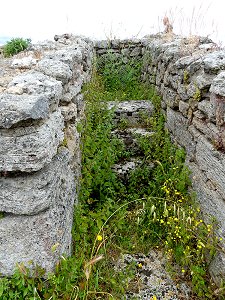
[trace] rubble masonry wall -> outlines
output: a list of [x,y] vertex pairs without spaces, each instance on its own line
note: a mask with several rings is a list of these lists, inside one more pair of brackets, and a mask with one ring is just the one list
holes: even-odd
[[18,54],[16,58],[2,59],[0,67],[0,213],[0,274],[9,275],[13,273],[17,262],[32,266],[37,264],[48,271],[53,271],[55,265],[62,254],[71,255],[71,231],[73,219],[74,204],[77,200],[77,189],[81,166],[80,137],[76,127],[84,112],[84,104],[81,92],[82,86],[90,77],[93,49],[92,42],[87,39],[65,35],[60,37],[54,42],[48,42],[32,46],[25,54]]

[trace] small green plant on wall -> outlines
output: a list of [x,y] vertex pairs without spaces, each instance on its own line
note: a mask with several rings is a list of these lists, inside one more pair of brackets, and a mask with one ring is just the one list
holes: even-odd
[[187,84],[189,80],[189,74],[187,70],[184,70],[183,77],[184,83]]
[[5,57],[9,57],[14,55],[18,53],[27,49],[31,42],[31,40],[29,39],[18,38],[14,38],[7,42],[3,49],[3,53]]
[[193,99],[197,100],[195,101],[200,101],[201,99],[201,91],[195,83],[195,86],[196,90],[194,96],[193,94]]

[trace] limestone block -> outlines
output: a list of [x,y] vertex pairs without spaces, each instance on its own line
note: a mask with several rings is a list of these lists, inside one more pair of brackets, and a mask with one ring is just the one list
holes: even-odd
[[135,57],[141,54],[141,47],[135,47],[130,53],[130,55],[131,57]]
[[220,127],[224,125],[225,123],[225,96],[223,96],[216,94],[212,93],[210,96],[210,103],[212,107],[211,112],[210,110],[211,116],[210,114],[211,119],[215,122],[218,127]]
[[186,69],[189,75],[193,75],[194,74],[200,70],[204,69],[203,68],[203,63],[201,55],[200,58],[196,59],[198,60],[195,59],[188,65]]
[[218,193],[222,195],[223,199],[225,199],[225,171],[224,173],[225,167],[225,154],[220,152],[215,149],[213,145],[209,142],[207,140],[205,137],[201,136],[200,138],[199,136],[198,142],[196,148],[196,161],[198,164],[200,169],[205,172],[206,175],[209,180],[214,184],[216,188]]
[[218,230],[218,234],[225,236],[225,227],[224,223],[225,213],[225,203],[223,199],[217,190],[217,186],[216,186],[215,182],[209,182],[206,172],[202,170],[201,165],[194,163],[188,162],[188,166],[192,173],[191,177],[192,179],[192,185],[194,189],[197,193],[197,199],[200,204],[204,217],[206,222],[210,222],[212,216],[216,217],[216,218],[219,223]]
[[188,100],[190,98],[188,94],[187,95],[188,86],[184,84],[178,84],[177,87],[177,91],[181,99],[184,101]]
[[65,130],[65,138],[67,142],[67,147],[72,157],[71,162],[71,167],[73,171],[75,177],[78,181],[81,177],[81,165],[82,157],[80,143],[80,135],[75,126],[73,124],[68,126],[67,127]]
[[190,125],[188,128],[188,130],[192,136],[195,142],[197,142],[197,141],[199,137],[200,135],[201,137],[201,132],[199,130],[198,131],[194,125]]
[[163,91],[163,101],[165,101],[165,102],[169,107],[173,108],[178,107],[179,103],[179,97],[176,92],[172,89],[168,88],[164,88]]
[[219,130],[218,129],[214,124],[204,120],[202,120],[196,117],[194,117],[192,121],[192,124],[201,132],[213,143],[214,143],[219,134]]
[[167,115],[166,121],[167,119],[166,125],[169,130],[170,131],[177,142],[177,143],[185,148],[187,152],[187,156],[191,158],[194,154],[195,148],[195,143],[191,134],[189,133],[188,128],[188,119],[187,119],[179,112],[175,111],[168,107],[167,110]]
[[197,101],[201,100],[199,99],[201,96],[200,90],[196,84],[195,82],[189,82],[191,83],[187,85],[186,88],[186,92],[189,98],[192,98]]
[[9,83],[7,92],[10,92],[10,89],[17,88],[21,88],[22,92],[30,95],[38,95],[43,94],[49,99],[50,103],[50,105],[55,104],[54,106],[57,106],[62,95],[62,86],[61,82],[43,74],[43,73],[35,71],[30,71],[25,73],[24,73],[17,76],[13,78],[13,80]]
[[[72,173],[69,170],[64,176],[58,196],[57,203],[49,209],[38,214],[39,215],[27,216],[7,215],[0,220],[0,273],[4,275],[10,275],[15,271],[16,262],[23,263],[28,266],[38,265],[44,268],[47,272],[54,271],[54,266],[63,254],[68,256],[71,252],[71,232],[73,217],[73,208],[76,191]],[[32,261],[33,265],[28,264]]]
[[188,115],[189,104],[188,103],[183,101],[179,101],[179,110],[186,118]]
[[225,51],[223,50],[219,50],[221,51],[216,51],[209,53],[206,54],[193,62],[187,67],[187,71],[191,74],[193,74],[197,71],[201,69],[203,69],[205,73],[210,74],[217,74],[220,70],[224,70],[225,68]]
[[162,45],[167,48],[166,49],[163,56],[163,62],[165,62],[168,66],[169,62],[175,61],[174,62],[178,60],[182,55],[181,51],[180,50],[180,49],[176,43],[175,44],[171,43],[173,44],[168,43],[170,44],[165,43],[167,44]]
[[197,76],[190,77],[190,80],[193,81],[196,86],[201,90],[207,90],[209,89],[214,77],[214,75],[205,73],[204,71],[200,71],[202,72],[198,72],[200,73],[195,75]]
[[154,109],[153,105],[150,101],[146,100],[137,101],[135,100],[129,100],[131,101],[115,102],[108,102],[108,109],[112,109],[112,107],[115,111],[115,115],[114,119],[115,123],[119,122],[124,119],[128,121],[130,126],[132,123],[133,125],[139,123],[140,119],[141,113],[150,116],[152,115]]
[[[218,252],[213,259],[209,266],[209,270],[211,277],[212,275],[213,280],[219,288],[223,283],[223,279],[225,278],[225,254],[222,252]],[[224,251],[224,246],[223,249]]]
[[179,88],[182,89],[182,93],[184,93],[184,94],[183,98],[186,99],[185,96],[187,97],[186,94],[186,88],[185,86],[181,84],[182,80],[182,77],[180,75],[176,74],[172,75],[169,75],[168,78],[170,84],[172,88],[179,91],[180,94],[180,92]]
[[59,61],[62,62],[70,67],[70,68],[72,71],[76,64],[81,64],[82,62],[82,53],[80,49],[75,49],[68,47],[65,48],[67,49],[61,49],[52,53],[46,55],[45,57],[46,59],[50,59],[55,61]]
[[204,67],[204,71],[207,73],[212,74],[216,74],[219,72],[217,71],[224,70],[225,68],[225,51],[223,50],[219,50],[221,51],[215,51],[205,55],[202,60],[201,58],[200,60]]
[[[215,217],[218,223],[216,231],[218,236],[223,238],[224,241],[225,235],[225,227],[224,223],[225,215],[225,203],[220,194],[217,192],[216,187],[212,182],[209,182],[204,172],[199,168],[199,166],[194,163],[188,163],[188,166],[192,173],[192,185],[194,189],[197,193],[197,199],[201,207],[201,211],[202,211],[205,222],[211,223],[211,217]],[[225,256],[223,252],[218,252],[211,262],[209,266],[209,271],[213,279],[219,287],[221,279],[225,277]],[[221,242],[221,247],[225,248],[224,242]]]
[[26,56],[26,57],[15,59],[12,61],[11,67],[13,68],[17,68],[30,69],[34,67],[37,63],[37,59],[36,59],[31,56]]
[[111,40],[112,49],[113,48],[119,48],[120,46],[120,40],[118,39],[115,39]]
[[106,48],[107,49],[109,48],[111,43],[110,42],[109,40],[102,40],[98,41],[95,41],[94,43],[94,47],[98,49],[102,49]]
[[77,118],[77,107],[74,103],[70,103],[70,104],[66,106],[62,106],[60,107],[61,109],[62,114],[64,118],[64,121],[67,122],[73,119],[76,120]]
[[57,152],[58,145],[62,142],[64,134],[63,131],[64,125],[63,118],[60,111],[56,111],[50,115],[50,118],[40,124],[34,124],[29,126],[13,128],[7,130],[5,129],[0,131],[0,171],[17,171],[30,172],[39,170],[51,161],[52,158]]
[[58,202],[63,189],[65,193],[69,195],[72,192],[68,189],[72,187],[72,182],[74,179],[68,166],[70,156],[69,151],[64,148],[64,150],[55,156],[52,161],[41,170],[31,174],[27,173],[22,173],[15,176],[10,176],[0,177],[0,211],[20,215],[32,215],[37,214],[59,203]]
[[213,80],[210,88],[210,92],[213,93],[214,93],[221,96],[225,96],[225,86],[224,81],[225,83],[225,72],[223,71],[217,75]]
[[23,93],[23,89],[21,87],[15,86],[13,86],[6,89],[5,87],[4,93],[5,92],[9,94],[22,95]]
[[79,76],[81,77],[75,82],[74,83],[73,85],[68,86],[68,90],[62,97],[60,102],[62,103],[66,102],[68,103],[74,100],[74,99],[81,91],[82,86],[83,82],[83,76]]
[[124,56],[129,57],[130,55],[130,49],[128,48],[125,48],[121,49],[121,54]]
[[213,101],[203,100],[198,103],[198,109],[206,115],[210,120],[214,120],[215,122],[215,107],[214,103],[211,102]]
[[201,57],[201,55],[199,54],[194,54],[190,56],[185,56],[178,59],[175,63],[175,67],[178,69],[182,69],[183,71],[190,65]]
[[78,94],[73,101],[73,104],[74,102],[77,106],[77,110],[78,114],[79,117],[83,115],[84,115],[84,111],[85,103],[83,98],[83,94]]
[[41,120],[47,118],[49,114],[50,109],[49,108],[49,102],[48,98],[44,95],[34,96],[26,95],[22,95],[0,94],[0,128],[10,128],[13,126],[19,126],[20,122],[28,120]]
[[46,75],[51,76],[57,80],[60,80],[63,84],[68,83],[68,82],[72,77],[72,71],[71,71],[69,66],[66,64],[60,61],[52,59],[45,58],[40,61],[39,62],[36,67],[36,70],[42,72]]

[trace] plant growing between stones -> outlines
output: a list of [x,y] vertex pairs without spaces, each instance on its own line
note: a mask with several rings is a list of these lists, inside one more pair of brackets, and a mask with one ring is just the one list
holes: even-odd
[[6,44],[3,48],[3,53],[5,57],[9,57],[14,55],[18,53],[27,49],[31,42],[31,40],[29,39],[18,38],[14,38],[12,39],[6,43]]

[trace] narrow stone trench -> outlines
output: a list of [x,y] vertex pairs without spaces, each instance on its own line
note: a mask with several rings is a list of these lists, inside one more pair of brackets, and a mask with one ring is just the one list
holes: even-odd
[[[133,299],[148,300],[168,300],[191,299],[191,289],[187,282],[183,278],[178,281],[174,281],[168,271],[166,270],[167,260],[161,249],[154,248],[156,249],[150,249],[149,253],[146,255],[142,253],[132,254],[124,254],[115,265],[115,268],[121,271],[125,270],[131,263],[137,265],[135,277],[130,284],[130,289],[126,294],[124,299],[129,300]],[[114,165],[113,169],[121,180],[126,184],[131,172],[145,163],[138,147],[137,139],[142,136],[151,138],[154,133],[143,127],[142,115],[151,117],[153,110],[153,105],[148,99],[147,101],[141,100],[130,101],[116,102],[109,102],[108,107],[110,109],[114,109],[114,116],[113,121],[116,129],[112,130],[112,135],[121,140],[127,151],[132,151],[132,156],[127,160],[123,160]],[[149,168],[153,168],[155,163],[149,163]]]
[[[179,37],[170,42],[157,35],[143,40],[101,41],[94,42],[89,39],[65,35],[50,43],[34,46],[27,54],[32,55],[29,66],[25,64],[27,57],[19,57],[14,65],[13,58],[2,61],[0,79],[0,124],[0,139],[2,146],[0,152],[0,239],[0,273],[13,278],[2,278],[0,283],[0,300],[4,292],[4,299],[30,299],[37,288],[41,299],[114,299],[118,300],[139,299],[159,300],[186,299],[192,300],[207,299],[223,299],[224,291],[225,261],[223,248],[224,242],[224,134],[224,71],[224,53],[216,52],[204,38],[194,45]],[[53,272],[56,265],[60,270],[47,280],[37,276],[32,284],[29,280],[19,286],[18,274],[12,275],[17,261],[26,266],[28,261],[43,268],[46,272]],[[111,117],[88,124],[88,99],[93,105],[90,118],[97,119],[101,114],[103,101],[114,111],[113,130],[106,123]],[[94,246],[105,257],[93,269],[90,280],[85,277],[85,266],[91,264]],[[114,136],[121,141],[125,154],[112,156],[116,146],[109,143]],[[199,205],[195,206],[189,193],[190,189],[196,192]],[[148,139],[146,154],[140,147],[139,139]],[[97,241],[97,232],[108,219],[107,228]],[[88,139],[86,151],[81,151],[82,137]],[[212,215],[218,222],[215,227],[205,216]],[[112,99],[143,99],[120,102],[106,102]],[[184,161],[193,175],[191,184],[189,173],[185,172]],[[93,98],[86,99],[88,83],[90,88]],[[145,117],[152,119],[150,126],[146,126]],[[155,204],[157,218],[150,212]],[[97,72],[97,76],[91,80],[92,69]],[[140,176],[131,182],[136,170]],[[93,65],[93,58],[96,54],[97,66]],[[79,183],[83,196],[78,195]],[[129,266],[135,274],[129,275]],[[92,131],[101,135],[92,136]],[[116,254],[110,258],[111,250]],[[96,136],[102,144],[94,140]],[[81,174],[81,166],[86,170]],[[102,130],[95,130],[98,125]],[[207,255],[212,253],[209,261]],[[121,206],[126,209],[119,211]],[[175,261],[181,264],[176,266]]]

